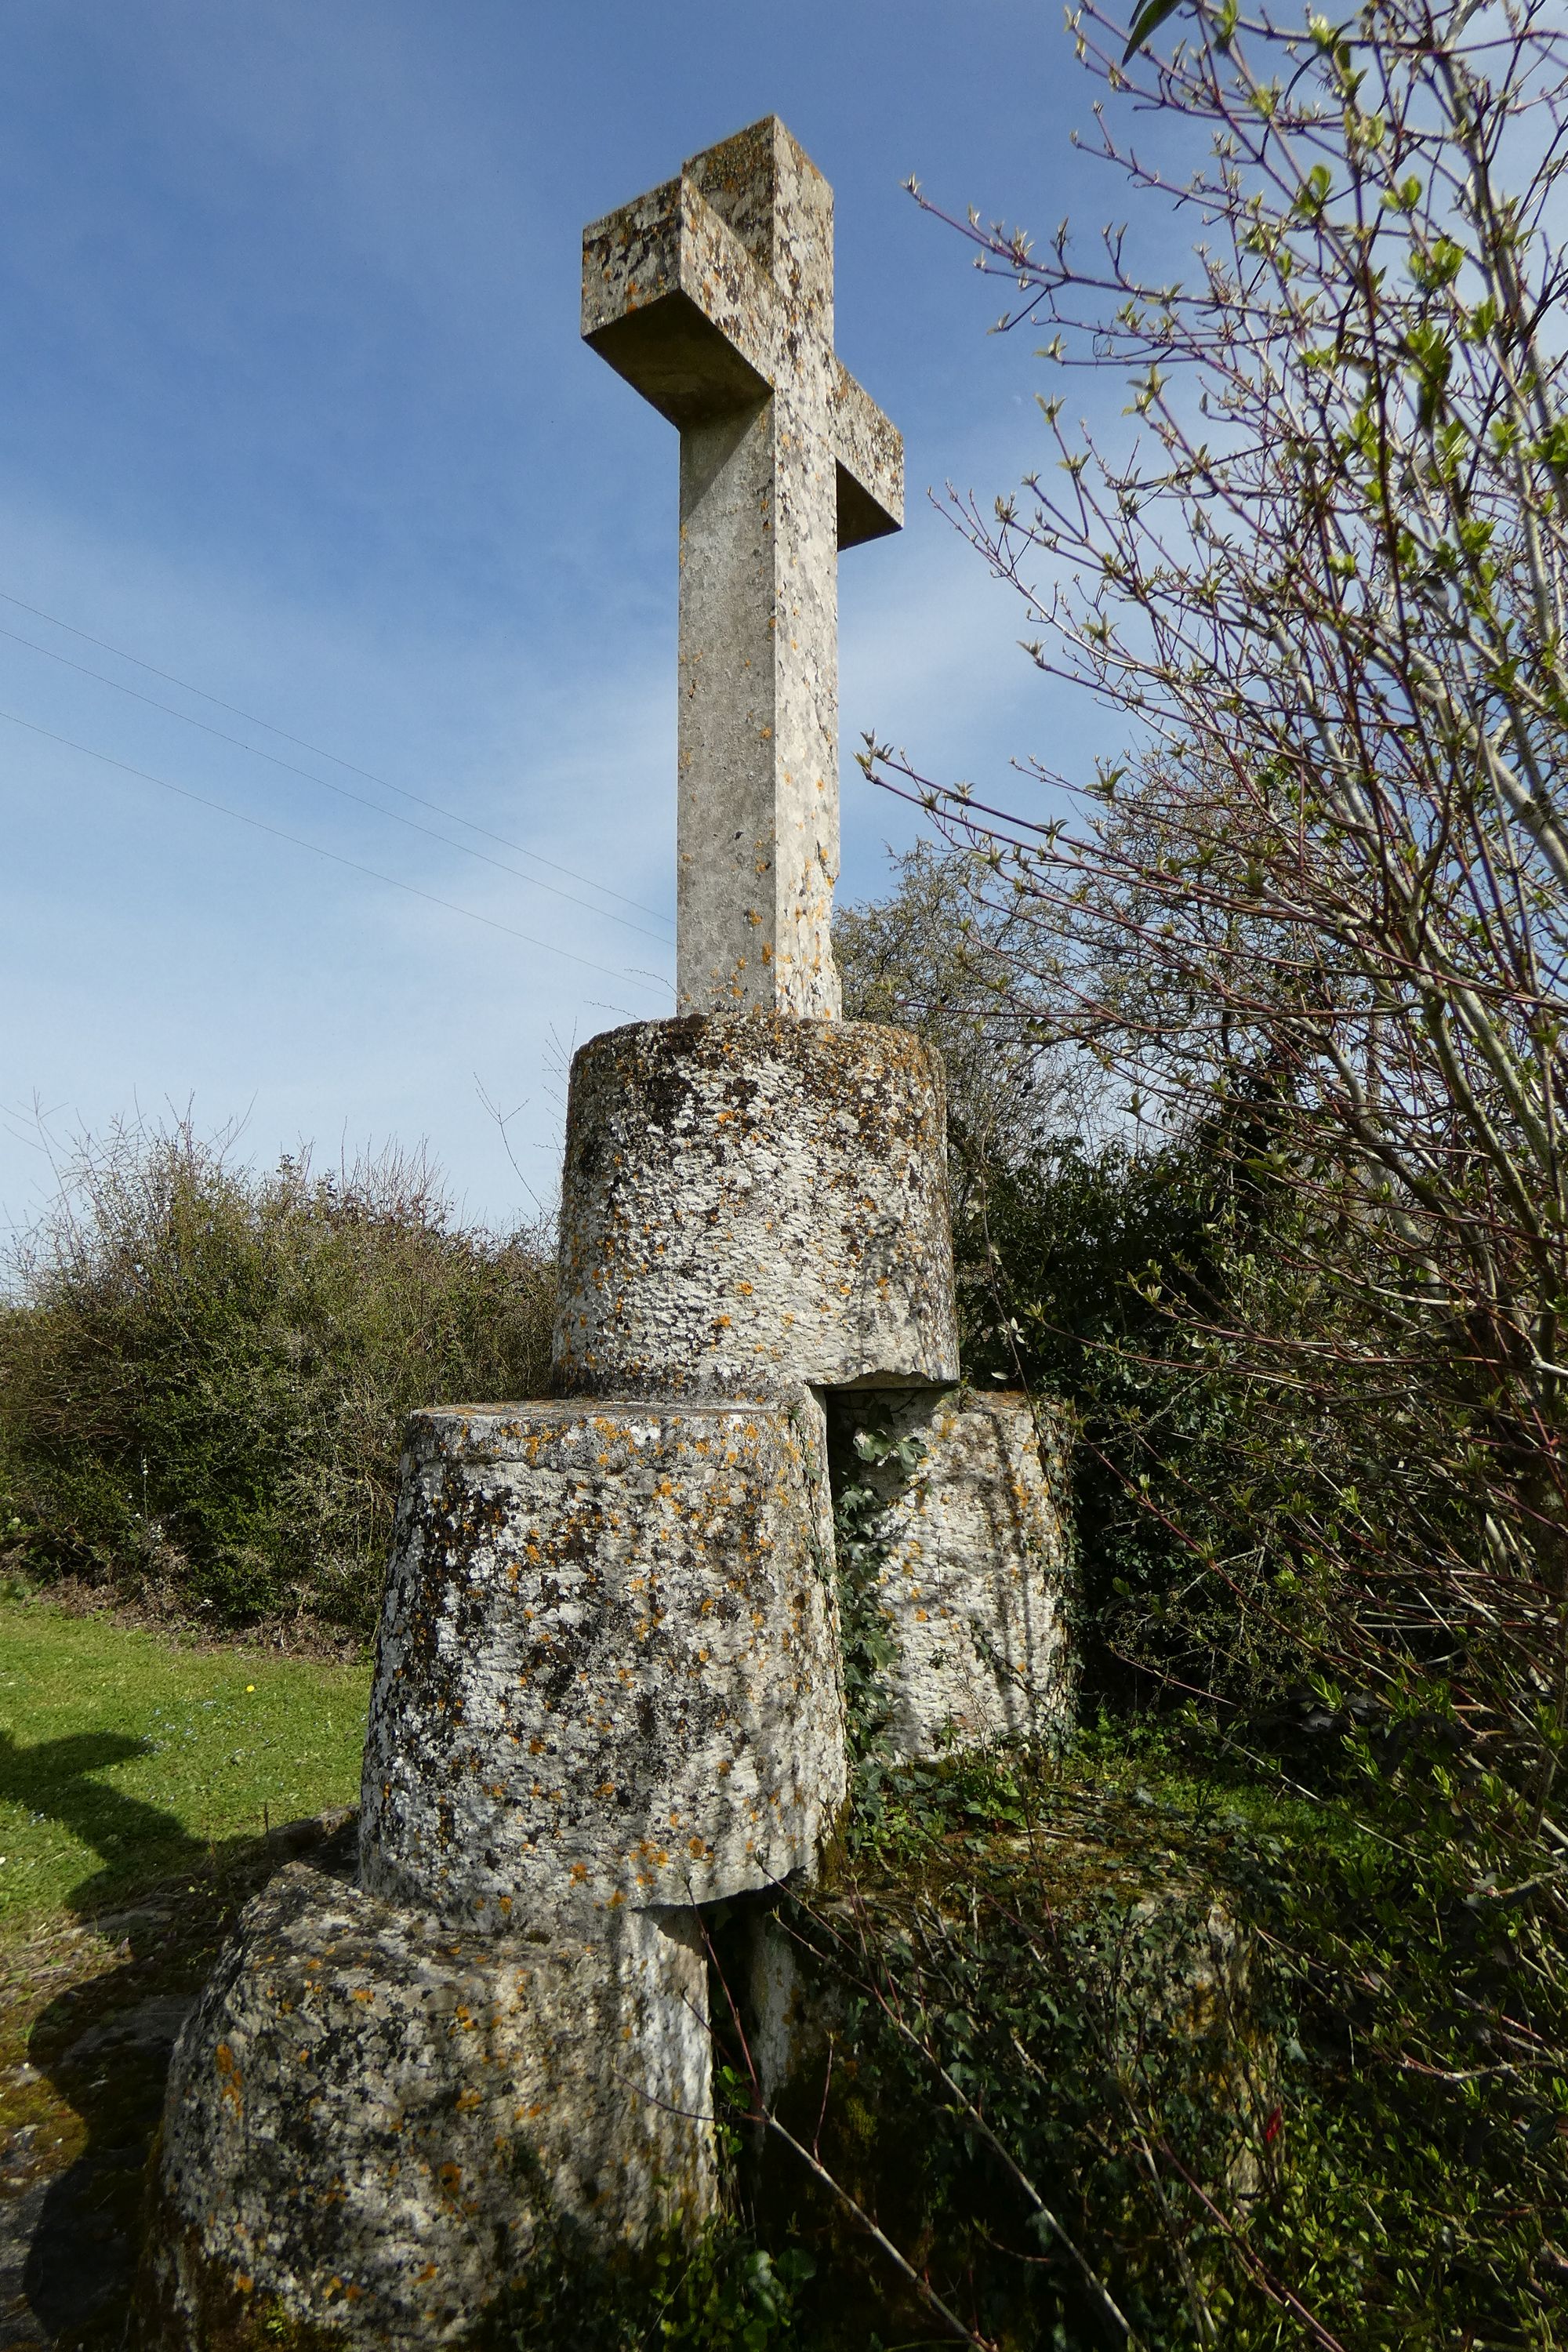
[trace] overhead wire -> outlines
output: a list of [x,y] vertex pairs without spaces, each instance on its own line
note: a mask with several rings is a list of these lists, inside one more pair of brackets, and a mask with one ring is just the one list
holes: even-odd
[[621,916],[506,863],[375,802],[329,779],[318,777],[259,746],[247,743],[163,702],[1,625],[0,635],[152,708],[176,718],[181,722],[273,765],[472,858],[618,925],[654,943],[668,946],[669,940]]
[[202,806],[223,814],[247,826],[411,895],[429,904],[482,924],[507,936],[619,982],[631,978],[637,986],[668,986],[627,971],[611,968],[546,940],[524,933],[498,919],[443,898],[286,830],[214,798],[126,762],[7,710],[0,709],[0,719]]
[[[340,767],[477,833],[482,836],[527,857],[623,904],[667,923],[670,919],[663,911],[649,907],[522,844],[491,830],[458,812],[365,769],[321,746],[299,737],[264,719],[231,704],[173,673],[169,673],[134,655],[71,625],[9,592],[0,589],[0,600],[38,617],[60,630],[116,656],[233,715]],[[273,758],[255,746],[240,745],[264,758]],[[168,710],[177,717],[186,716],[160,702],[153,706]],[[49,648],[37,646],[33,649],[50,654]],[[101,677],[101,673],[84,671],[88,676]],[[51,654],[50,657],[64,661],[65,656]],[[17,643],[31,644],[30,640],[16,638]],[[237,742],[238,739],[225,737],[221,740]],[[118,681],[104,679],[105,684],[117,685]],[[310,780],[325,784],[324,779],[313,778]],[[199,726],[201,722],[192,719],[188,723]],[[122,688],[123,692],[132,693],[135,690]],[[384,811],[384,814],[395,815],[395,812]],[[142,697],[143,700],[152,701],[153,698]],[[326,789],[340,789],[327,784]],[[307,772],[294,770],[301,775]]]

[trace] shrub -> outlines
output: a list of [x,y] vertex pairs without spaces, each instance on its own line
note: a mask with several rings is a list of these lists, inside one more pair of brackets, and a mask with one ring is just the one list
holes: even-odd
[[[1227,2352],[1402,2352],[1405,2346],[1561,2347],[1568,2145],[1550,2047],[1561,2048],[1564,2019],[1551,1897],[1503,1880],[1484,1806],[1439,1826],[1419,1789],[1384,1788],[1375,1801],[1314,1803],[1279,1780],[1248,1773],[1192,1717],[1130,1737],[1125,1726],[1085,1736],[1064,1758],[952,1758],[886,1775],[875,1819],[857,1818],[835,1881],[786,1897],[773,1930],[770,1969],[729,1968],[738,2007],[713,2006],[742,2077],[774,2011],[747,2012],[747,1987],[792,1985],[793,2063],[768,2106],[791,2134],[752,2133],[752,2199],[765,2243],[802,2245],[815,2265],[798,2297],[802,2341],[819,2352],[952,2338],[933,2296],[990,2352],[1225,2346]],[[873,2218],[910,2264],[902,2278],[853,2210]]]
[[393,1509],[401,1426],[410,1409],[438,1401],[537,1393],[546,1378],[553,1275],[542,1232],[528,1228],[502,1237],[458,1223],[426,1160],[392,1151],[320,1175],[305,1153],[258,1173],[183,1124],[120,1127],[80,1146],[54,1207],[15,1254],[12,1302],[0,1319],[0,1518],[13,1559],[37,1576],[72,1574],[209,1611],[226,1625],[301,1613],[362,1631],[372,1623]]

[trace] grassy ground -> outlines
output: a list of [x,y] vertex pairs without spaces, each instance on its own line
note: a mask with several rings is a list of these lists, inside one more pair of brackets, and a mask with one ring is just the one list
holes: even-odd
[[356,1798],[370,1669],[246,1648],[192,1648],[103,1617],[74,1616],[37,1600],[0,1603],[0,2352],[108,2352],[121,2342],[138,2243],[145,2168],[173,2040],[245,1900],[311,1837],[291,1822],[340,1810]]
[[292,1657],[264,1650],[186,1648],[103,1617],[72,1616],[31,1600],[0,1603],[0,1942],[35,1920],[94,1912],[142,1886],[210,1858],[230,1841],[258,1838],[266,1828],[356,1800],[370,1668]]

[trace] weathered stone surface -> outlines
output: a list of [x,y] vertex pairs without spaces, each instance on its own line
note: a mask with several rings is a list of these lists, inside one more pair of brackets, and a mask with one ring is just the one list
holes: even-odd
[[573,1061],[563,1198],[555,1369],[560,1386],[581,1393],[757,1393],[803,1380],[815,1384],[952,1382],[959,1370],[945,1175],[945,1101],[940,1063],[916,1037],[876,1024],[795,1021],[756,1014],[633,1024],[592,1040]]
[[[831,1400],[832,1444],[844,1469],[884,1499],[871,1538],[882,1553],[877,1595],[893,1638],[894,1654],[887,1672],[887,1742],[892,1756],[904,1760],[1005,1738],[1058,1736],[1070,1721],[1071,1687],[1064,1604],[1069,1554],[1066,1431],[1058,1410],[1015,1393],[926,1392],[841,1395]],[[917,1466],[906,1471],[894,1454],[877,1463],[860,1457],[853,1440],[865,1430],[920,1447]]]
[[[840,1020],[829,929],[837,861],[837,550],[900,525],[902,442],[834,354],[832,192],[774,118],[690,159],[679,177],[586,232],[583,332],[681,432],[679,1017],[598,1037],[574,1062],[563,1190],[555,1402],[427,1411],[411,1421],[366,1745],[357,1869],[295,1864],[251,1906],[180,2042],[171,2079],[146,2341],[172,2352],[261,2345],[279,2310],[291,2341],[471,2345],[549,2226],[595,2252],[699,2221],[716,2206],[700,1903],[760,1895],[813,1869],[847,1793],[844,1712],[823,1390],[846,1443],[872,1421],[921,1443],[919,1467],[886,1485],[881,1601],[898,1636],[888,1699],[897,1755],[1054,1727],[1063,1706],[1060,1524],[1022,1400],[960,1396],[941,1065],[914,1036]],[[744,1961],[765,2073],[781,2080],[826,2015],[799,1970],[763,1955]]]
[[681,432],[677,996],[681,1011],[752,1007],[831,1018],[841,1003],[830,947],[832,894],[838,866],[837,549],[899,528],[903,506],[901,439],[833,353],[833,199],[828,184],[774,117],[689,160],[679,175],[588,228],[584,244],[583,334]]
[[773,1883],[810,1866],[845,1795],[843,1717],[820,1406],[803,1391],[791,1405],[524,1405],[423,1412],[411,1421],[365,1752],[361,1864],[367,1886],[490,1932],[546,1927],[620,1906],[708,1901]]
[[144,2341],[164,2352],[208,2352],[213,2340],[247,2341],[234,2315],[271,2298],[294,2318],[367,2347],[468,2343],[479,2317],[516,2278],[542,2224],[595,2246],[639,2242],[662,2226],[700,2220],[715,2207],[705,1965],[693,1925],[626,1912],[590,1940],[471,1937],[391,1906],[317,1865],[293,1864],[251,1904],[176,2048],[165,2105],[161,2205],[142,2293]]

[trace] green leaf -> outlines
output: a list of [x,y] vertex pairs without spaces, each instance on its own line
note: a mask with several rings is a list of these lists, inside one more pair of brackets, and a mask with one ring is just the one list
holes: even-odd
[[1145,0],[1145,5],[1139,10],[1131,26],[1123,58],[1124,64],[1130,61],[1137,50],[1145,45],[1153,33],[1173,15],[1181,4],[1181,0]]

